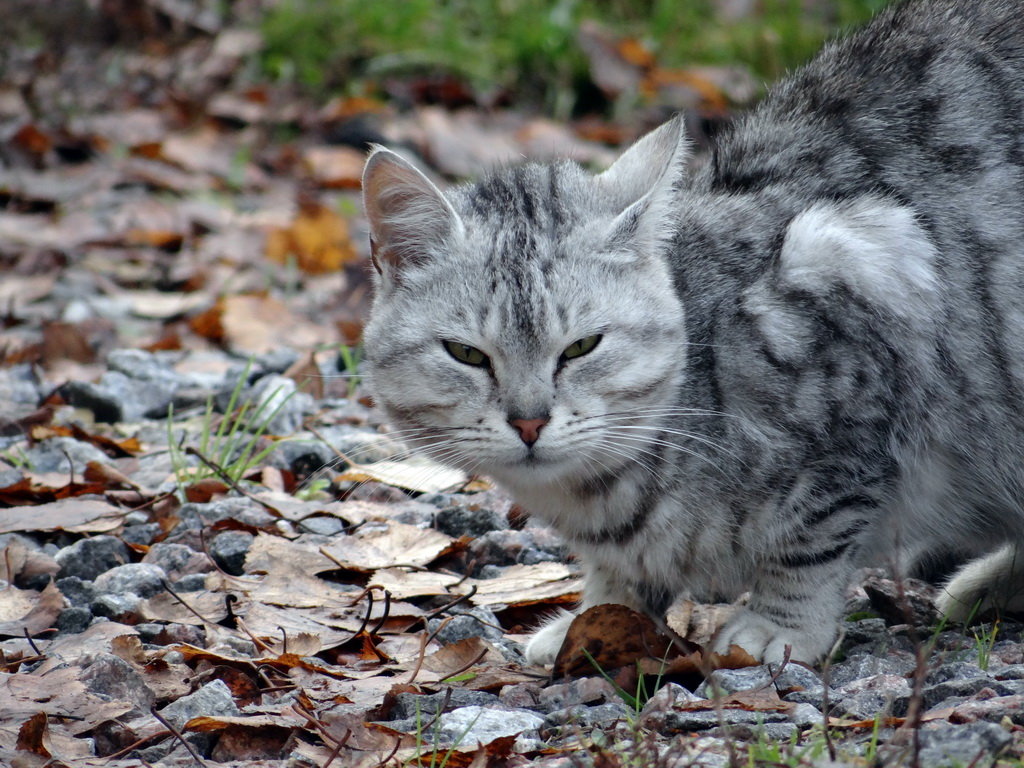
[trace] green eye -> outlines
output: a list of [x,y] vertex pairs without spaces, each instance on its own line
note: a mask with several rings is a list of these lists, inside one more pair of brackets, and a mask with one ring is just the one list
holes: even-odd
[[490,364],[489,358],[480,350],[471,346],[455,341],[443,341],[443,346],[450,355],[458,361],[465,364],[478,367],[488,367]]
[[573,359],[587,354],[593,350],[598,344],[602,338],[602,334],[596,334],[578,340],[569,345],[562,353],[563,359]]

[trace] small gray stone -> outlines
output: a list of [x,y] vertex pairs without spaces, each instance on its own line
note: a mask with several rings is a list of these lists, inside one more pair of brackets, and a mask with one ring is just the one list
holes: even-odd
[[869,618],[856,621],[846,621],[843,626],[844,634],[843,642],[845,647],[863,644],[876,645],[888,641],[888,630],[885,620],[881,618]]
[[206,574],[188,574],[173,583],[172,587],[177,592],[191,592],[204,590],[206,587]]
[[346,527],[344,522],[337,517],[322,515],[318,515],[305,518],[296,524],[301,531],[326,536],[332,536],[341,533]]
[[975,722],[956,725],[945,723],[931,725],[922,729],[921,734],[922,749],[919,758],[919,764],[931,768],[951,768],[963,766],[990,766],[992,762],[1012,741],[1012,735],[998,725],[986,722]]
[[[964,679],[953,679],[925,687],[922,692],[925,707],[929,709],[944,703],[951,699],[961,699],[973,696],[984,689],[988,688],[998,695],[1011,695],[1018,692],[1011,687],[987,677],[975,677]],[[951,701],[948,705],[954,705],[957,701]]]
[[566,730],[573,731],[582,728],[588,729],[597,726],[606,729],[618,721],[625,721],[631,712],[622,702],[593,706],[577,705],[554,711],[548,714],[544,719],[544,723],[540,730],[540,736],[546,740],[564,734]]
[[595,676],[575,679],[570,682],[546,686],[540,693],[539,702],[542,711],[549,712],[581,704],[594,704],[621,701],[613,686],[603,678]]
[[111,460],[105,453],[91,444],[68,437],[54,437],[40,442],[25,451],[25,458],[35,472],[69,473],[73,464],[76,475],[84,472],[89,461],[106,464]]
[[98,595],[93,601],[90,608],[94,616],[106,618],[123,623],[132,624],[136,622],[142,599],[134,593],[128,592],[120,594],[113,594],[107,593]]
[[129,544],[147,546],[160,534],[162,529],[158,523],[146,523],[137,525],[129,525],[125,527],[121,535],[122,540]]
[[118,539],[106,534],[80,540],[56,553],[55,558],[61,569],[59,573],[60,577],[75,576],[84,580],[91,580],[113,567],[126,563],[129,559],[128,548]]
[[876,656],[865,653],[853,654],[844,661],[834,665],[829,669],[828,680],[830,685],[838,688],[857,680],[874,676],[880,674],[903,675],[913,670],[916,662],[911,658],[907,658],[887,656]]
[[94,588],[97,593],[133,593],[146,599],[164,591],[167,575],[161,567],[150,563],[129,563],[124,565],[117,566],[96,577],[93,583]]
[[97,390],[119,405],[121,412],[121,420],[132,422],[147,418],[166,418],[167,411],[178,385],[176,379],[172,377],[143,380],[130,377],[118,371],[111,370],[102,375],[97,385]]
[[450,536],[457,537],[464,535],[481,536],[491,531],[507,529],[507,522],[491,510],[473,506],[469,507],[459,506],[452,506],[441,509],[436,512],[434,524],[437,529]]
[[223,520],[230,519],[255,527],[264,527],[272,525],[277,521],[265,509],[255,502],[245,497],[230,497],[207,503],[187,503],[182,505],[177,512],[180,521],[175,532],[182,531],[203,529]]
[[448,619],[435,619],[428,622],[428,629],[432,632],[437,631],[436,637],[439,642],[446,645],[468,638],[479,637],[493,642],[503,640],[504,633],[497,618],[491,610],[485,607],[461,608]]
[[90,605],[96,594],[92,581],[84,580],[76,576],[69,576],[57,580],[56,585],[70,605],[74,607],[86,607]]
[[255,537],[246,531],[223,531],[215,536],[210,542],[209,553],[214,560],[223,570],[232,575],[241,575],[244,571],[245,557]]
[[722,709],[719,713],[713,710],[669,711],[665,713],[657,730],[664,735],[670,735],[707,730],[722,725],[741,725],[754,726],[763,723],[779,723],[788,722],[787,714],[772,712],[755,712],[737,709]]
[[466,706],[441,715],[437,723],[435,746],[450,746],[488,744],[498,738],[517,735],[514,751],[525,751],[538,748],[541,744],[538,740],[538,730],[544,723],[544,719],[534,712],[523,710],[491,709],[479,706]]
[[394,720],[406,720],[420,718],[421,723],[431,722],[440,712],[443,705],[447,712],[456,708],[475,705],[480,706],[495,705],[499,698],[490,693],[459,688],[450,688],[431,694],[398,693],[390,714]]
[[81,672],[80,679],[92,693],[99,694],[111,700],[129,702],[134,706],[130,714],[140,715],[148,712],[155,702],[155,696],[145,683],[141,675],[127,662],[117,656],[110,654],[100,654]]
[[302,425],[304,417],[313,412],[316,403],[309,394],[299,391],[295,381],[282,375],[272,374],[262,377],[244,396],[244,400],[249,403],[252,416],[251,431],[261,428],[267,433],[278,435],[289,435],[297,431]]
[[911,691],[910,683],[905,677],[891,674],[881,674],[854,681],[838,689],[833,713],[859,720],[874,718],[879,712],[898,717],[906,714]]
[[764,687],[771,683],[773,672],[767,665],[732,670],[724,669],[714,670],[708,677],[694,692],[699,698],[712,699],[716,694],[723,695]]
[[774,685],[777,691],[784,697],[793,693],[800,693],[809,698],[820,698],[824,690],[823,681],[817,673],[800,664],[790,663],[775,678]]
[[805,728],[824,723],[823,714],[819,709],[809,704],[799,703],[788,713],[789,720],[800,728]]
[[66,634],[77,634],[86,630],[90,625],[93,619],[93,614],[89,607],[83,606],[72,606],[61,611],[57,618],[56,624],[59,632]]
[[176,579],[188,574],[204,574],[214,569],[213,565],[208,557],[183,544],[167,542],[158,542],[149,548],[142,560],[143,563],[150,563],[163,569],[169,578]]
[[200,715],[215,716],[234,716],[240,714],[229,687],[221,680],[214,680],[191,694],[182,697],[170,703],[160,711],[161,715],[173,725],[180,728],[191,719]]

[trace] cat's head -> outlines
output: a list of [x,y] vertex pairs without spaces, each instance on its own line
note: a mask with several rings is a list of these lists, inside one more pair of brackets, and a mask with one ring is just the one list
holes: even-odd
[[662,253],[673,230],[673,190],[683,175],[687,149],[680,121],[673,120],[640,140],[606,172],[593,177],[573,163],[533,164],[498,171],[475,184],[455,188],[445,194],[404,159],[378,148],[366,162],[363,190],[378,278],[372,314],[364,334],[370,386],[402,437],[440,461],[491,476],[514,487],[602,476],[629,461],[643,460],[645,427],[674,402],[685,364],[683,313]]

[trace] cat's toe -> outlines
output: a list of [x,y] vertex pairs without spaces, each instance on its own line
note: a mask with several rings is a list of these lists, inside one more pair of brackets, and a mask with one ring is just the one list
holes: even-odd
[[545,624],[541,629],[537,630],[527,644],[524,653],[527,661],[532,664],[539,665],[552,665],[562,645],[574,615],[568,612],[563,612]]
[[766,663],[781,663],[788,656],[791,661],[814,663],[829,650],[835,633],[824,633],[819,629],[795,629],[782,626],[748,609],[740,609],[719,633],[712,648],[719,653],[726,653],[732,645],[739,646],[756,659]]

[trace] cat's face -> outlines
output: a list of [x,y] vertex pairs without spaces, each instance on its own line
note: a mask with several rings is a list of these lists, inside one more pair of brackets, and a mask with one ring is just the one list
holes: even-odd
[[658,249],[660,232],[644,221],[649,205],[633,206],[642,197],[610,176],[592,178],[573,165],[531,166],[506,171],[444,197],[424,177],[391,153],[379,152],[372,157],[364,181],[380,278],[371,319],[364,333],[371,387],[404,441],[439,460],[516,486],[582,480],[607,474],[627,461],[642,461],[644,428],[672,403],[685,368],[683,313]]

